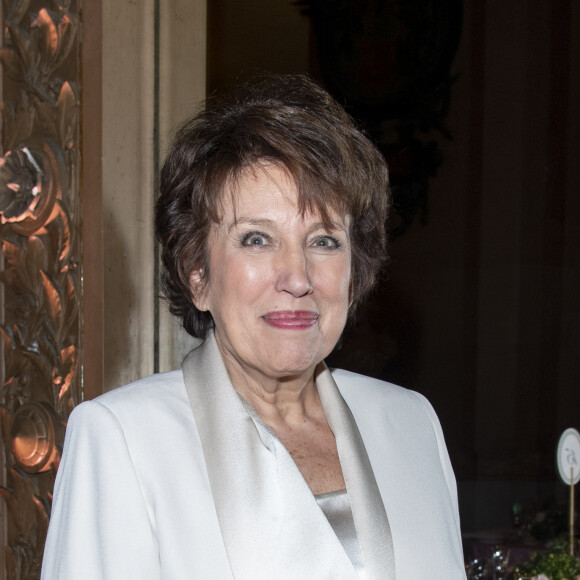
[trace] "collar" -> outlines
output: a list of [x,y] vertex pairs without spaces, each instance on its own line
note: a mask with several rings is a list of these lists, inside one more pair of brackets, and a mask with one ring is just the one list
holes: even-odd
[[[272,577],[282,580],[300,577],[357,580],[356,571],[290,455],[283,445],[236,392],[230,380],[212,331],[205,342],[186,356],[183,365],[185,385],[199,432],[218,520],[233,576],[241,580]],[[354,419],[326,365],[322,362],[316,370],[316,383],[327,420],[336,438],[338,451],[364,561],[366,578],[395,580],[393,544],[387,516],[364,444]]]

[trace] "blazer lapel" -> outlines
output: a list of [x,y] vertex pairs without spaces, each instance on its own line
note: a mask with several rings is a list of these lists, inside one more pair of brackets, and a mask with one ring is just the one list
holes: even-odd
[[353,513],[353,517],[365,565],[365,572],[368,578],[391,580],[395,580],[395,566],[393,542],[389,523],[379,490],[363,441],[353,416],[342,396],[327,366],[323,363],[317,368],[316,383],[327,421],[335,436],[342,469]]
[[[275,578],[280,579],[310,578],[355,580],[357,575],[349,559],[288,452],[280,442],[249,408],[232,386],[212,332],[203,344],[188,355],[183,364],[184,380],[200,436],[220,528],[233,575],[237,579]],[[355,512],[367,507],[359,490],[353,505],[356,526],[369,533],[365,518]],[[366,554],[375,544],[361,542],[366,563]],[[360,488],[366,482],[353,475],[354,486]],[[375,578],[392,578],[386,574]]]

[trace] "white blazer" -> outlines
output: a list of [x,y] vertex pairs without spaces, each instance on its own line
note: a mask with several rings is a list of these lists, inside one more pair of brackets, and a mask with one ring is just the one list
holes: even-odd
[[[295,579],[355,579],[357,574],[289,455],[233,390],[213,336],[187,356],[182,370],[152,376],[82,404],[73,411],[68,424],[63,457],[56,480],[53,506],[42,570],[42,580],[68,580]],[[315,378],[326,416],[335,435],[366,570],[365,580],[452,580],[465,578],[460,533],[455,482],[438,419],[429,403],[420,394],[380,381],[341,370],[330,371],[321,365]]]

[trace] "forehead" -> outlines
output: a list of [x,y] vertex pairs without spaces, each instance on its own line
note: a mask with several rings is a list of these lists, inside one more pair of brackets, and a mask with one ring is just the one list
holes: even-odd
[[290,209],[296,212],[298,208],[298,192],[293,178],[288,172],[272,164],[259,164],[243,170],[238,177],[227,184],[224,193],[224,212],[237,214],[249,211],[253,212],[261,210],[280,208]]
[[264,162],[255,164],[245,169],[238,175],[227,182],[223,190],[220,201],[219,222],[226,221],[230,223],[261,216],[282,220],[295,219],[320,222],[329,227],[343,226],[348,221],[347,216],[341,215],[329,205],[319,208],[317,202],[302,199],[295,181],[291,174],[284,168],[274,164]]

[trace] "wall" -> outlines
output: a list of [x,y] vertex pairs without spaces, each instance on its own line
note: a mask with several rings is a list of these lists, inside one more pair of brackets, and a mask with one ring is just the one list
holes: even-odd
[[204,1],[170,0],[157,4],[152,0],[138,2],[104,0],[103,5],[103,240],[104,266],[104,385],[107,390],[160,370],[177,367],[188,344],[167,314],[165,305],[159,302],[156,275],[153,211],[156,175],[160,157],[173,126],[205,96],[205,37],[206,21]]
[[212,0],[208,5],[208,91],[210,92],[263,71],[272,71],[280,73],[299,73],[308,71],[310,56],[309,48],[310,32],[309,21],[291,1],[279,0],[268,2],[261,0],[249,0],[245,2],[239,2],[235,0]]

